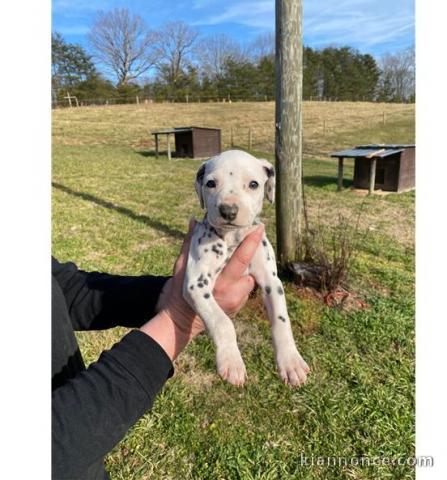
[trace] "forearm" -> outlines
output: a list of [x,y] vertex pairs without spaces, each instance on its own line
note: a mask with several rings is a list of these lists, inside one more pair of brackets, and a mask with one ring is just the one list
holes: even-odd
[[60,285],[66,301],[72,323],[75,330],[97,330],[121,326],[132,328],[138,328],[156,314],[155,307],[162,289],[169,277],[143,276],[125,276],[113,275],[96,272],[86,272],[78,269],[75,264],[69,262],[62,264],[52,258],[52,272],[54,277]]
[[156,395],[172,373],[172,363],[158,342],[137,330],[129,333],[110,350],[103,353],[97,362],[68,382],[54,391],[52,396],[53,466],[53,473],[56,478],[79,478],[82,471],[109,452],[117,442],[121,440],[127,431],[152,405]]
[[179,354],[186,346],[192,338],[191,332],[186,328],[180,328],[169,313],[163,310],[140,328],[141,331],[148,335],[161,346],[171,361],[175,360]]

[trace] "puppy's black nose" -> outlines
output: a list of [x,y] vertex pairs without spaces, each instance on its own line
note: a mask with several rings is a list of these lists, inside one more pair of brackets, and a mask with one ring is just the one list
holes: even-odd
[[232,205],[224,204],[220,204],[219,207],[219,211],[222,217],[226,220],[231,222],[231,221],[235,220],[236,217],[238,212],[238,206],[234,204]]

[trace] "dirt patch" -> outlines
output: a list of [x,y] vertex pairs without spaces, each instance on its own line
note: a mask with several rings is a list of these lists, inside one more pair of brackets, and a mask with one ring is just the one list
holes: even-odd
[[182,382],[198,390],[204,390],[212,387],[214,383],[218,381],[218,377],[216,372],[210,372],[201,370],[197,363],[195,356],[187,352],[183,352],[177,359],[175,362],[175,369]]

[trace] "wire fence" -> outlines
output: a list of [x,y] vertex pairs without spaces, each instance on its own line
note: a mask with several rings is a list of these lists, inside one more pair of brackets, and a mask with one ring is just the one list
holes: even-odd
[[[342,144],[348,141],[353,131],[362,129],[365,136],[365,143],[375,143],[374,137],[394,125],[397,119],[409,121],[414,119],[414,111],[407,109],[401,109],[390,112],[382,111],[376,114],[362,115],[349,115],[349,121],[342,118],[320,117],[310,117],[305,115],[303,121],[303,154],[308,155],[327,155],[327,145]],[[222,138],[223,148],[239,147],[251,151],[274,153],[275,143],[275,125],[271,122],[253,122],[247,126],[228,127],[222,130]]]
[[[345,119],[317,117],[303,119],[303,153],[307,155],[326,156],[328,145],[336,145],[348,142],[351,132],[361,126],[366,134],[364,143],[369,143],[373,133],[376,134],[378,129],[382,130],[395,123],[397,117],[404,119],[411,119],[412,113],[407,110],[400,110],[388,114],[355,116],[351,116],[348,124]],[[232,126],[222,129],[222,138],[223,148],[240,148],[252,151],[273,153],[275,146],[275,125],[271,122],[253,122],[248,126]]]
[[[52,100],[52,108],[72,108],[88,106],[106,106],[134,104],[135,105],[146,105],[154,103],[222,103],[245,102],[267,102],[274,101],[273,95],[259,94],[253,96],[239,95],[210,95],[188,94],[173,97],[141,95],[134,95],[130,96],[126,94],[121,95],[117,94],[112,97],[86,98],[82,98],[67,92],[67,95],[62,98]],[[361,101],[376,101],[366,97],[350,100],[327,97],[320,97],[311,96],[307,97],[303,97],[303,101],[328,102]]]
[[[73,106],[68,116],[62,111],[57,116],[53,125],[53,135],[64,143],[83,144],[104,144],[129,147],[148,152],[155,152],[155,140],[151,132],[171,128],[183,118],[188,118],[187,123],[194,124],[199,117],[202,126],[218,127],[221,131],[222,149],[239,148],[260,153],[273,153],[275,148],[275,129],[273,107],[269,106],[259,114],[256,104],[248,104],[235,110],[239,115],[229,117],[225,115],[219,116],[214,108],[209,109],[195,104],[183,105],[181,111],[174,108],[175,117],[172,116],[172,107],[166,108],[156,102],[144,102],[144,98],[138,100],[140,106],[134,106],[131,110],[132,122],[127,121],[127,115],[116,115],[114,110],[84,110]],[[397,142],[402,142],[402,132],[408,132],[414,124],[414,105],[408,106],[372,104],[360,109],[353,103],[327,107],[319,103],[303,105],[303,154],[325,158],[330,150],[356,143],[389,143],[389,139],[395,138]],[[160,138],[160,153],[167,151],[167,138]],[[408,143],[412,142],[412,137],[407,135]],[[404,122],[404,130],[398,128]],[[171,151],[176,150],[172,144]]]

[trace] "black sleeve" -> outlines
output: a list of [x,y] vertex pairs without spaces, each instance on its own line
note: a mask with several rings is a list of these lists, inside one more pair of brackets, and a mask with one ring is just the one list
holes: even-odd
[[125,276],[113,275],[96,272],[87,272],[80,270],[71,262],[62,264],[52,257],[52,273],[57,280],[64,294],[74,330],[98,330],[121,326],[133,328],[140,326],[155,315],[155,307],[162,288],[169,277],[149,276]]
[[53,477],[79,478],[79,474],[95,462],[101,459],[122,439],[129,428],[152,406],[155,396],[173,372],[172,363],[162,348],[149,336],[138,330],[133,330],[108,351],[102,353],[98,361],[54,391],[52,395],[52,449]]

